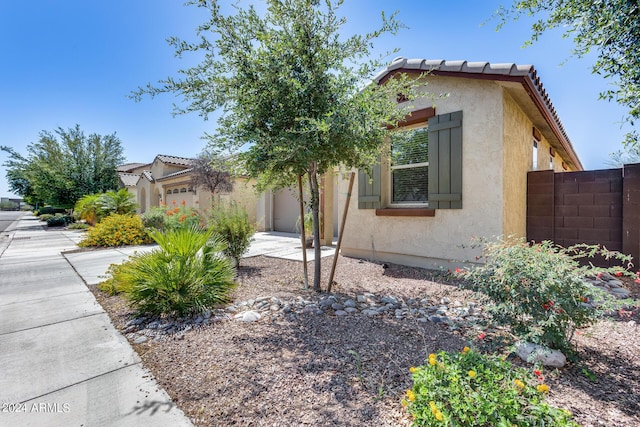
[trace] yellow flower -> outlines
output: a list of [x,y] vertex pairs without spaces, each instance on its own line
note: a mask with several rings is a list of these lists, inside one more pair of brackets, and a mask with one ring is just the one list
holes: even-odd
[[412,367],[409,368],[409,371],[412,373],[414,373],[418,371],[418,369],[417,368],[412,366]]
[[435,418],[439,421],[443,421],[443,415],[439,410],[437,413],[436,411]]
[[406,391],[406,393],[408,400],[412,402],[415,401],[416,396],[413,390],[410,389]]
[[429,364],[433,366],[434,365],[436,365],[436,358],[435,354],[430,354],[429,357]]
[[538,392],[543,393],[547,393],[549,392],[549,388],[548,385],[544,384],[539,384],[537,387]]
[[462,353],[466,353],[470,351],[470,348],[466,346],[465,346],[462,351]]
[[437,407],[434,401],[430,401],[429,404],[429,405],[431,409],[435,416],[436,411],[437,413],[438,411]]
[[521,389],[525,388],[525,385],[521,380],[517,379],[515,381],[514,379],[514,384]]
[[468,376],[471,378],[475,378],[476,376],[476,372],[474,370],[470,370],[468,373]]

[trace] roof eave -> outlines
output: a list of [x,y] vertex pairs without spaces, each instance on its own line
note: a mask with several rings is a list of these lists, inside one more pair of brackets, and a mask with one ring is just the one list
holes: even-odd
[[413,68],[404,68],[400,67],[389,71],[385,74],[379,74],[376,79],[380,85],[397,73],[420,74],[427,72],[432,75],[497,81],[514,82],[520,83],[544,118],[555,136],[569,157],[570,162],[575,166],[577,170],[584,170],[583,166],[576,153],[572,145],[561,126],[547,106],[532,78],[535,73],[532,66],[532,72],[521,75],[495,74],[475,73],[455,71],[444,71],[433,68],[429,70]]

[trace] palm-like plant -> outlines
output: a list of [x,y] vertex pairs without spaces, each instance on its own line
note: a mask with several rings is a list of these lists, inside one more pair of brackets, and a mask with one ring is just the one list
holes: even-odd
[[101,194],[96,194],[86,195],[79,199],[76,203],[74,207],[74,212],[77,218],[84,220],[90,225],[94,226],[99,221],[100,217],[100,209],[98,203]]
[[135,213],[137,206],[134,196],[127,189],[123,188],[117,191],[109,191],[100,195],[98,202],[99,208],[105,213],[109,214],[113,213],[118,214],[131,214]]
[[214,234],[212,230],[207,230],[197,227],[191,227],[164,232],[152,231],[151,236],[161,248],[148,253],[136,255],[114,272],[114,281],[119,289],[124,291],[126,296],[141,313],[156,315],[171,315],[182,316],[203,311],[216,305],[227,301],[229,293],[235,285],[233,279],[235,272],[229,261],[222,253],[225,247],[222,239]]

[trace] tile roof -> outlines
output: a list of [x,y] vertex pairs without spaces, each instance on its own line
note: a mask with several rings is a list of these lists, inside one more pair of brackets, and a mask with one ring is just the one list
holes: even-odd
[[157,155],[156,158],[160,160],[164,163],[175,164],[173,165],[189,166],[193,163],[195,159],[174,156],[164,155]]
[[391,64],[377,74],[374,78],[375,83],[381,83],[395,72],[429,72],[434,75],[441,75],[521,82],[549,124],[560,143],[578,168],[582,170],[582,165],[576,153],[553,105],[550,98],[542,84],[533,65],[519,65],[511,63],[470,62],[462,60],[450,61],[444,60],[410,59],[400,57],[394,59]]
[[139,180],[140,176],[139,174],[135,174],[123,172],[119,172],[118,175],[120,179],[125,186],[135,186]]
[[134,169],[143,166],[147,165],[147,163],[128,163],[121,165],[117,166],[116,170],[119,172],[129,172]]
[[165,175],[157,179],[157,181],[160,181],[172,178],[177,176],[184,175],[188,174],[193,171],[193,168],[188,168],[182,170]]
[[154,178],[151,172],[152,171],[147,170],[143,170],[141,174],[141,176],[145,177],[148,181],[153,182],[154,182]]

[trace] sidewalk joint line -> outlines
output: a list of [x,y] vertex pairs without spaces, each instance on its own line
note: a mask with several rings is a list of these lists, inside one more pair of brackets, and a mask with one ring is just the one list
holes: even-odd
[[27,331],[44,327],[60,324],[67,322],[99,315],[108,314],[104,311],[99,312],[81,316],[72,318],[73,319],[67,319],[59,321],[27,328],[8,332],[0,333],[0,336],[10,335],[10,334]]
[[[107,375],[111,374],[126,368],[138,365],[142,366],[142,362],[140,361],[123,366],[85,379],[72,384],[67,385],[58,389],[48,392],[38,396],[33,397],[18,403],[25,404],[29,402],[58,392],[75,386],[101,377]],[[155,382],[155,377],[149,372],[149,377]],[[142,368],[146,371],[144,367]]]

